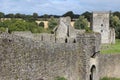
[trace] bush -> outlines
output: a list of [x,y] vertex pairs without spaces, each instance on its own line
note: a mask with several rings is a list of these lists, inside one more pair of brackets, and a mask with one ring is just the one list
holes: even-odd
[[0,27],[0,31],[2,32],[5,32],[6,30],[6,28],[2,27]]
[[38,26],[35,22],[26,21],[21,19],[20,20],[18,19],[10,19],[12,20],[8,20],[1,22],[0,23],[0,31],[4,32],[6,29],[7,27],[9,31],[9,33],[10,33],[14,31],[31,31],[33,33],[41,33],[45,32],[46,33],[50,33],[51,31],[51,29],[44,29],[44,23],[42,21],[40,25],[43,26],[43,27]]
[[52,16],[48,22],[48,25],[49,29],[53,30],[57,25],[57,20],[53,17]]
[[56,80],[67,80],[67,79],[63,77],[59,77],[59,76],[54,79]]
[[75,29],[86,29],[88,26],[88,22],[86,18],[83,17],[85,16],[80,16],[78,20],[76,20],[74,25],[75,27]]
[[87,33],[92,33],[93,31],[89,28],[91,27],[86,27],[85,30]]
[[10,32],[15,31],[29,31],[29,28],[27,27],[29,27],[27,22],[26,22],[22,20],[16,20],[16,21],[10,24],[9,27],[8,27]]

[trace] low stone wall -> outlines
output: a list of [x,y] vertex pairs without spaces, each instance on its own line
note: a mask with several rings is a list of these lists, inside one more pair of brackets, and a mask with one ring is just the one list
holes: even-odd
[[34,38],[33,34],[29,31],[15,31],[11,33],[14,35],[15,35],[28,38]]
[[52,42],[56,42],[55,37],[55,35],[54,34],[42,33],[38,34],[40,33],[36,34],[33,34],[34,38],[32,39],[35,39],[37,41],[41,41]]
[[50,42],[48,41],[52,42],[56,42],[55,39],[55,35],[54,34],[42,33],[34,33],[34,34],[29,31],[16,31],[11,33],[13,34],[11,35],[15,35],[19,37],[29,38],[33,40],[40,41],[45,41]]
[[120,78],[120,54],[101,54],[99,58],[99,67],[100,65],[99,69],[100,67],[99,71],[100,70],[99,74],[101,78],[106,77],[113,77]]

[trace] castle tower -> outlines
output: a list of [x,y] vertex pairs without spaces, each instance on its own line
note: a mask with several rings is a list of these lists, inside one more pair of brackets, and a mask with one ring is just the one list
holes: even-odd
[[95,32],[99,32],[101,35],[101,43],[104,43],[102,44],[107,43],[111,43],[110,40],[110,27],[108,26],[110,26],[109,22],[110,12],[93,12],[92,19],[92,26],[91,26],[93,31]]

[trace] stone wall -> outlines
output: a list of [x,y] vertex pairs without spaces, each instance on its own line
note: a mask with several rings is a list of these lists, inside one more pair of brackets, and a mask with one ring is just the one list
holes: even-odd
[[31,39],[27,38],[20,37],[13,35],[5,34],[1,34],[0,37],[0,73],[0,80],[37,80],[43,78],[41,79],[48,80],[54,80],[55,77],[59,76],[67,78],[69,80],[80,80],[81,76],[81,63],[80,48],[78,44],[57,43],[43,42],[35,41]]
[[14,35],[15,35],[28,38],[33,38],[34,37],[32,33],[30,32],[32,31],[15,31],[11,33]]
[[45,33],[39,34],[33,34],[30,32],[15,32],[11,34],[5,33],[0,34],[0,72],[1,72],[0,76],[0,80],[42,80],[40,79],[47,80],[54,80],[54,78],[58,76],[63,77],[64,77],[68,80],[99,80],[99,76],[98,74],[99,68],[98,63],[99,65],[98,53],[99,55],[101,37],[99,33],[81,33],[79,30],[76,34],[76,30],[71,26],[70,21],[71,21],[69,17],[61,17],[60,20],[59,24],[54,30],[54,34],[49,34]]
[[55,35],[54,34],[42,33],[36,33],[34,34],[29,31],[16,31],[11,33],[13,34],[11,35],[16,35],[17,36],[26,38],[30,38],[37,41],[47,41],[50,42],[48,41],[52,42],[56,42],[55,37]]
[[99,58],[99,62],[100,60],[99,65],[100,66],[99,68],[100,72],[99,70],[99,74],[101,78],[106,77],[113,77],[120,78],[120,54],[101,54]]
[[[95,62],[98,62],[96,56],[95,58],[91,60],[91,56],[95,51],[96,50],[92,50],[94,46],[100,46],[96,44],[96,37],[99,37],[99,35],[93,34],[88,34],[80,35],[82,34],[77,35],[77,42],[75,43],[57,43],[53,42],[45,41],[34,40],[34,39],[16,35],[3,33],[3,34],[0,35],[0,76],[0,80],[37,80],[41,79],[48,80],[54,80],[55,77],[59,76],[64,77],[68,80],[86,80],[90,79],[90,69],[92,65],[95,65],[97,69],[97,63]],[[98,76],[96,76],[97,78],[92,80],[98,80]],[[83,38],[83,39],[80,38],[84,37]]]
[[115,29],[114,28],[110,28],[109,40],[111,41],[108,41],[112,44],[115,44]]

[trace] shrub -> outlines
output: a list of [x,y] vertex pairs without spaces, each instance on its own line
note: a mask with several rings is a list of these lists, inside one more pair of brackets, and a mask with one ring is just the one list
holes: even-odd
[[6,30],[6,28],[2,27],[0,27],[0,31],[2,32],[5,32]]
[[57,20],[53,17],[51,17],[48,22],[49,29],[53,30],[57,25]]
[[66,78],[58,76],[58,77],[55,78],[55,80],[68,80]]
[[86,18],[83,17],[85,16],[80,16],[78,20],[76,20],[74,25],[75,27],[75,29],[86,29],[88,26],[88,22]]

